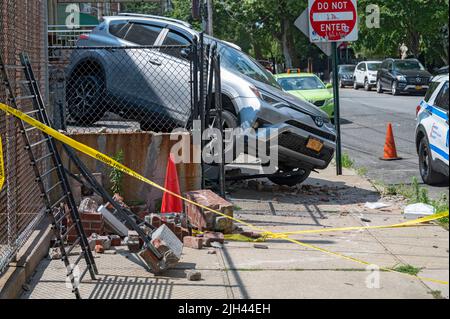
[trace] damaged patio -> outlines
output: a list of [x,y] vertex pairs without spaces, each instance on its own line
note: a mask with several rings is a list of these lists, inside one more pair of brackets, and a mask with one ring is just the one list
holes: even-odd
[[[126,245],[114,247],[94,255],[99,271],[97,281],[85,280],[79,286],[82,297],[92,299],[275,299],[292,298],[351,299],[449,298],[448,286],[416,277],[402,269],[407,265],[417,270],[417,276],[439,280],[448,281],[449,272],[448,231],[436,224],[430,223],[417,227],[391,229],[347,231],[299,235],[291,236],[302,242],[379,266],[400,271],[395,273],[383,271],[374,274],[370,268],[338,256],[299,246],[281,239],[270,239],[264,242],[240,242],[228,240],[198,249],[184,247],[181,260],[175,267],[159,275],[153,275],[138,254],[132,253]],[[402,211],[406,203],[399,197],[382,197],[371,183],[350,170],[345,170],[343,177],[337,178],[331,167],[323,173],[314,175],[304,185],[293,188],[281,187],[274,192],[271,183],[255,181],[241,182],[230,186],[229,198],[233,205],[235,217],[258,227],[274,232],[286,232],[304,230],[316,230],[339,227],[387,225],[405,222]],[[74,298],[71,288],[67,288],[64,265],[59,261],[46,258],[40,262],[30,280],[22,286],[21,298],[41,299],[52,298],[69,299]],[[365,202],[385,202],[388,207],[376,210],[365,208]],[[186,272],[200,272],[199,280],[189,281]]]

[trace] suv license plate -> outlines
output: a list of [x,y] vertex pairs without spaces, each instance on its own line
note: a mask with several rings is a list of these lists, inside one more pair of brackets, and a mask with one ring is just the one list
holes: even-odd
[[416,86],[416,90],[422,90],[422,86]]
[[314,138],[309,138],[308,142],[306,146],[309,149],[313,150],[317,152],[320,152],[324,146],[322,142]]

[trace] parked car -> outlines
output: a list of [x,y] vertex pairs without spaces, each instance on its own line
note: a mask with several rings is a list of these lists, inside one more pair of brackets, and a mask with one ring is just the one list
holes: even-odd
[[435,72],[435,75],[448,74],[449,72],[449,66],[445,66],[440,68]]
[[365,61],[359,63],[356,67],[354,73],[353,79],[354,83],[353,86],[356,91],[358,89],[363,86],[366,91],[369,91],[376,86],[376,83],[378,71],[381,65],[381,61]]
[[[338,84],[340,88],[343,88],[347,86],[353,86],[353,77],[356,66],[357,65],[353,65],[347,64],[349,65],[339,65],[338,68]],[[329,82],[333,83],[333,72],[331,72],[330,77],[331,77],[331,81]]]
[[420,104],[417,109],[416,145],[419,158],[420,175],[425,183],[432,185],[441,183],[448,180],[449,174],[449,74],[437,76],[431,80],[430,86],[424,99]]
[[390,58],[383,61],[378,72],[377,79],[377,92],[382,93],[386,90],[391,92],[394,95],[398,95],[402,93],[420,93],[425,94],[429,87],[429,83],[432,76],[417,59],[394,59]]
[[[221,71],[223,110],[224,126],[231,128],[242,127],[247,133],[246,138],[257,138],[268,141],[268,137],[262,128],[274,129],[277,133],[278,145],[272,146],[270,150],[278,153],[278,171],[287,174],[283,177],[275,176],[271,180],[277,184],[294,185],[303,182],[313,169],[326,169],[334,156],[336,133],[326,114],[315,106],[284,92],[272,74],[236,46],[211,37],[206,37],[206,45],[216,44],[221,57]],[[140,115],[143,110],[158,114],[163,113],[178,119],[179,109],[190,107],[188,101],[178,101],[158,95],[160,86],[169,86],[174,92],[189,91],[190,85],[188,79],[180,79],[181,71],[176,74],[165,70],[185,68],[189,66],[189,53],[184,51],[169,55],[159,50],[137,49],[153,55],[149,63],[133,63],[133,59],[124,59],[128,64],[120,65],[112,62],[107,53],[101,52],[95,46],[124,46],[178,44],[190,44],[200,36],[198,31],[181,21],[153,16],[130,14],[123,14],[113,17],[104,17],[102,22],[91,34],[83,36],[78,45],[95,47],[90,50],[83,50],[83,54],[73,55],[68,74],[70,82],[89,80],[94,86],[101,82],[106,84],[100,89],[80,93],[81,97],[91,95],[94,91],[127,101],[125,107]],[[123,112],[126,110],[110,109],[109,103],[100,106],[92,104],[80,111],[76,107],[76,101],[68,101],[69,108],[73,108],[72,113],[83,112],[75,116],[83,120],[85,113],[101,111]],[[130,90],[128,85],[124,85],[122,78],[132,72],[141,86],[143,82],[149,89]],[[88,75],[76,71],[81,69],[93,70]],[[90,97],[89,101],[101,101],[100,97]],[[143,69],[148,67],[152,68],[153,72]],[[258,129],[250,133],[249,128]],[[77,87],[82,91],[86,86]],[[141,122],[146,118],[137,117]],[[157,58],[157,63],[150,63]],[[153,84],[160,83],[158,87]]]
[[283,90],[297,97],[313,104],[328,114],[329,118],[333,121],[334,117],[334,100],[330,85],[325,85],[315,74],[307,73],[286,73],[282,74],[274,75]]

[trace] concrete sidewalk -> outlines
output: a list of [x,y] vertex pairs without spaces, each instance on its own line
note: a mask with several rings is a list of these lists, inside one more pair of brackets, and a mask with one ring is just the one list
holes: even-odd
[[[269,249],[256,249],[253,243],[228,242],[214,254],[208,254],[208,249],[196,250],[185,248],[182,261],[176,268],[157,278],[148,272],[139,260],[123,246],[113,253],[98,255],[96,259],[101,276],[96,282],[84,281],[80,288],[83,298],[178,298],[182,299],[225,298],[412,298],[424,298],[449,297],[449,286],[420,280],[403,274],[384,272],[379,273],[379,288],[368,288],[371,273],[361,264],[281,240],[272,240],[263,243]],[[273,232],[280,232],[333,227],[385,225],[403,222],[401,214],[404,203],[397,198],[382,198],[391,204],[389,208],[375,211],[363,208],[366,201],[380,201],[380,196],[366,180],[349,171],[344,171],[344,176],[336,177],[333,167],[319,174],[314,174],[305,185],[295,188],[277,188],[269,183],[263,184],[252,181],[231,186],[230,197],[237,208],[236,217]],[[429,225],[420,227],[397,229],[354,231],[293,236],[300,241],[384,267],[394,267],[408,264],[421,269],[419,276],[449,281],[449,233],[439,226]],[[74,298],[71,290],[65,287],[64,266],[60,261],[43,260],[22,298]],[[202,272],[203,280],[199,282],[188,282],[183,271],[187,269],[196,269]]]

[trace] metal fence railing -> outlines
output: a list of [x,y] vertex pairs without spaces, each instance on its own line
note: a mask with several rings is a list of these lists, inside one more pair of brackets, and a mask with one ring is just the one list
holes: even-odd
[[196,66],[192,58],[193,46],[142,46],[140,47],[50,47],[50,93],[56,98],[55,118],[61,127],[77,133],[94,132],[100,129],[109,132],[145,131],[168,132],[175,128],[187,126],[194,107],[193,92],[197,84],[193,76]]
[[48,25],[48,42],[49,46],[74,46],[82,34],[89,34],[97,25],[84,25],[77,28],[69,28],[64,25]]

